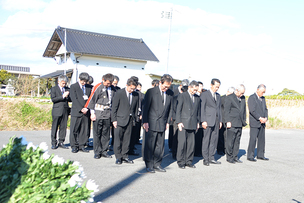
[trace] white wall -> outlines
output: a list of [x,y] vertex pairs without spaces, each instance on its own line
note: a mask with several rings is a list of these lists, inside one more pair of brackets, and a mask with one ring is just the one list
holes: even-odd
[[[137,61],[118,59],[106,58],[99,56],[93,57],[95,56],[85,56],[75,55],[71,53],[67,60],[67,64],[62,63],[59,65],[65,66],[65,69],[75,69],[72,77],[71,84],[75,83],[78,79],[79,74],[82,72],[86,72],[94,78],[94,85],[100,82],[104,74],[111,73],[118,76],[120,79],[118,86],[125,87],[128,78],[132,76],[136,76],[139,78],[139,82],[141,82],[143,86],[143,91],[144,91],[151,87],[151,83],[152,79],[145,73],[145,69],[146,61]],[[75,61],[79,61],[78,63]]]

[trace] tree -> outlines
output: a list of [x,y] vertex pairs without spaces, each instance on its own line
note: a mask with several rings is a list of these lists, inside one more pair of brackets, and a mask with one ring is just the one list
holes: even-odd
[[285,88],[279,93],[278,94],[278,95],[285,96],[299,96],[302,95],[294,90],[290,90],[286,88]]
[[12,75],[7,71],[3,69],[1,69],[0,72],[0,84],[7,84],[8,79],[12,77]]

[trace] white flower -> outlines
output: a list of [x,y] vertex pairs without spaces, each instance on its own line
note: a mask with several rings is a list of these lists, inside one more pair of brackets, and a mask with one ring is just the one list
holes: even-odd
[[6,146],[7,145],[3,144],[3,148],[6,148]]
[[80,188],[82,180],[79,176],[78,174],[74,174],[70,179],[68,182],[72,188],[73,187],[77,184]]
[[23,135],[19,137],[21,138],[21,144],[23,145],[27,145],[28,143]]
[[29,142],[27,145],[26,150],[30,150],[28,149],[32,148],[34,152],[36,150],[36,146],[34,146],[32,142]]
[[52,160],[53,165],[54,164],[58,163],[59,165],[63,165],[64,163],[64,159],[60,157],[57,155],[55,155]]
[[48,150],[48,146],[47,146],[46,142],[41,142],[43,143],[40,143],[38,147],[43,151],[41,152],[46,152]]
[[95,184],[94,180],[89,179],[86,185],[87,189],[89,190],[93,190],[93,193],[100,191],[98,189],[98,185]]
[[79,176],[84,179],[85,177],[86,179],[86,176],[84,172],[84,168],[81,166],[79,162],[76,161],[72,164],[78,166],[78,169],[74,170],[78,173],[79,173]]
[[48,152],[44,152],[42,156],[44,160],[46,160],[50,158],[50,154],[49,156]]

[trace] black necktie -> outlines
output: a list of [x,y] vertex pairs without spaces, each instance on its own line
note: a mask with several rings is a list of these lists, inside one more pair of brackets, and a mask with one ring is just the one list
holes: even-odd
[[213,94],[214,100],[216,103],[216,93]]
[[161,92],[162,98],[162,103],[164,106],[164,92]]

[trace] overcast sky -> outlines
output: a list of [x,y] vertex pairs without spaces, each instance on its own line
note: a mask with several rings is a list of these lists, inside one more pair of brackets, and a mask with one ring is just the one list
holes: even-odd
[[206,0],[161,0],[147,1],[110,0],[0,0],[0,64],[25,66],[30,68],[33,73],[45,74],[57,70],[56,62],[52,59],[41,57],[56,27],[60,26],[75,29],[134,38],[142,38],[161,62],[148,62],[145,73],[164,74],[166,70],[168,47],[168,36],[169,20],[161,18],[161,12],[173,10],[170,53],[169,58],[169,74],[178,79],[188,78],[202,81],[209,90],[211,78],[220,78],[222,85],[219,92],[223,94],[229,87],[242,83],[247,87],[246,95],[253,94],[258,84],[263,83],[267,86],[267,94],[279,93],[284,87],[304,93],[303,77],[304,53],[304,0],[298,0],[257,0],[253,1],[235,0],[218,0],[214,1]]

